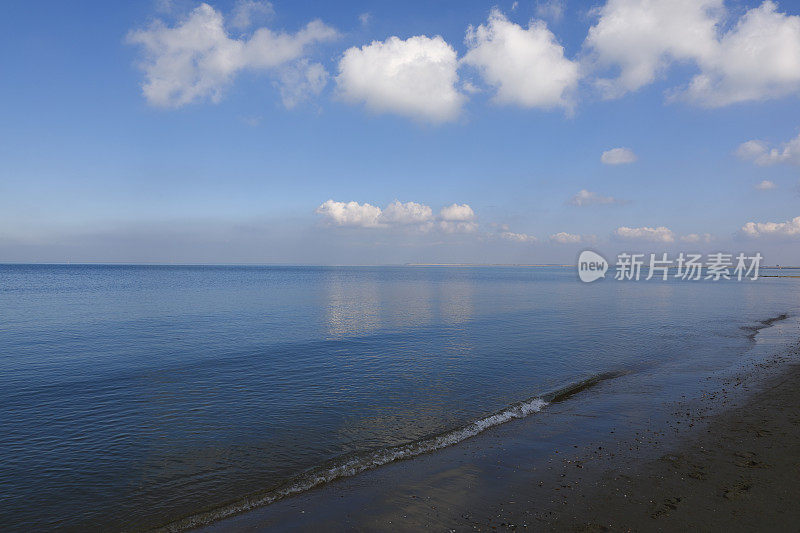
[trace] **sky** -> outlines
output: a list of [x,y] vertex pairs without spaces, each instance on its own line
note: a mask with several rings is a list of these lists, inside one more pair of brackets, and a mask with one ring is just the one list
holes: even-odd
[[560,0],[396,2],[278,0],[94,2],[7,2],[0,18],[0,262],[265,263],[320,264],[487,263],[571,263],[584,248],[611,255],[621,252],[761,252],[767,264],[800,264],[800,2],[717,0]]

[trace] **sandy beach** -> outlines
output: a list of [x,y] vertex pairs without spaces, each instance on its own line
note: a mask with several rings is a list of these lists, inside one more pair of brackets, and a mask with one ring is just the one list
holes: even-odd
[[[607,473],[591,485],[575,491],[567,505],[562,510],[542,519],[542,524],[553,530],[607,530],[670,531],[700,529],[705,530],[752,531],[758,530],[797,531],[800,520],[800,509],[797,505],[800,488],[800,366],[795,363],[781,376],[771,380],[742,405],[712,419],[706,429],[683,445],[634,469]],[[685,421],[695,420],[696,415],[690,412]]]
[[[387,530],[482,531],[505,530],[601,531],[670,531],[684,529],[747,531],[764,528],[781,531],[796,531],[800,510],[795,503],[800,495],[800,369],[797,361],[800,343],[794,343],[750,366],[718,378],[706,377],[694,393],[677,400],[632,406],[629,400],[644,387],[652,386],[646,378],[628,377],[601,383],[528,419],[500,426],[460,445],[348,478],[207,527],[208,531],[244,530]],[[653,399],[661,398],[659,390],[653,389]]]

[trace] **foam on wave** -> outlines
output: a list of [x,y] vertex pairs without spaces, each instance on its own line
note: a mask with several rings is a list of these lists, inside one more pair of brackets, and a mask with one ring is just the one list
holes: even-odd
[[593,376],[554,391],[513,404],[506,408],[457,428],[446,432],[406,444],[378,449],[341,458],[325,465],[310,470],[282,486],[270,491],[248,497],[214,510],[201,513],[174,522],[160,529],[164,531],[180,531],[201,526],[272,503],[286,497],[304,492],[338,479],[347,477],[400,460],[408,459],[453,445],[475,436],[490,428],[500,425],[512,420],[523,418],[540,411],[549,404],[563,401],[576,394],[605,380],[621,376],[625,372],[608,372]]

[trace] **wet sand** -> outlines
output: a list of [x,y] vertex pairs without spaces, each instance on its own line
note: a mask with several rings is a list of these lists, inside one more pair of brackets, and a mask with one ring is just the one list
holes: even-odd
[[[348,478],[207,527],[207,531],[315,531],[381,531],[386,530],[481,531],[514,530],[590,531],[757,530],[797,531],[800,520],[800,394],[800,344],[795,343],[751,368],[717,379],[708,376],[700,388],[676,401],[665,401],[672,383],[655,384],[644,374],[601,383],[562,403],[554,404],[535,416],[499,427],[453,447]],[[676,380],[685,380],[687,369],[675,368]]]
[[[752,531],[760,530],[793,531],[800,529],[800,387],[800,366],[794,364],[784,375],[772,380],[744,404],[714,418],[705,430],[685,444],[631,471],[604,474],[591,486],[574,494],[568,507],[541,522],[550,529],[583,531],[622,530],[652,531],[703,530]],[[685,419],[692,420],[691,412]]]

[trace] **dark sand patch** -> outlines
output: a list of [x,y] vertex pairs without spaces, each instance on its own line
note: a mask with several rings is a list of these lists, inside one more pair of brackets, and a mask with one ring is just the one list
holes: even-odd
[[797,531],[800,527],[800,438],[800,366],[793,366],[782,376],[751,397],[746,403],[714,418],[703,433],[685,445],[657,460],[644,463],[633,476],[608,474],[600,478],[581,502],[556,516],[541,521],[540,525],[552,530],[675,531],[679,530],[778,531]]

